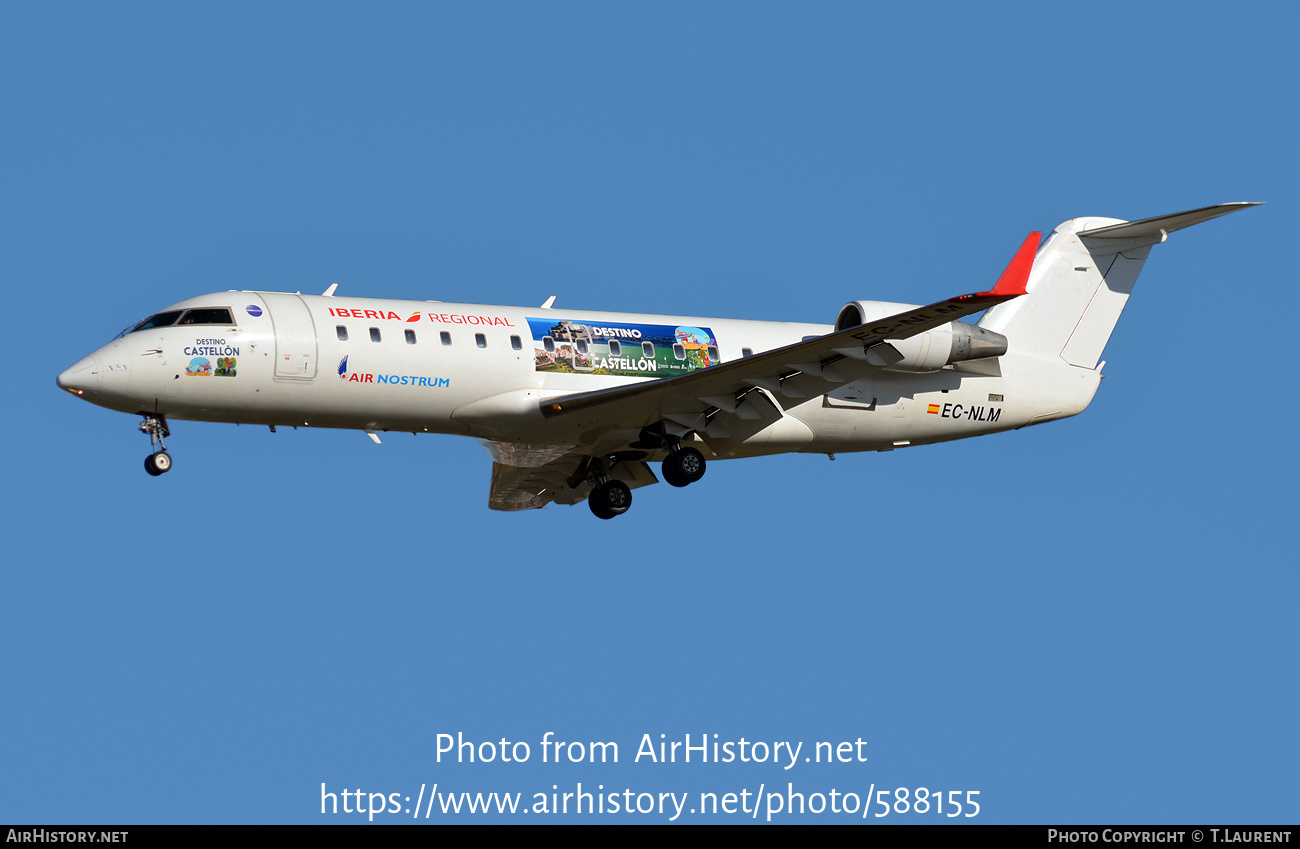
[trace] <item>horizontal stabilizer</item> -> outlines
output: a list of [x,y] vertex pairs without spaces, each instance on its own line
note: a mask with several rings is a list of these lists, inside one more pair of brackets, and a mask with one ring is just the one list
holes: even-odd
[[1236,202],[1215,205],[1199,209],[1080,231],[1077,235],[1091,239],[1151,239],[1155,242],[1163,241],[1164,234],[1185,228],[1250,207],[1262,204],[1254,202]]

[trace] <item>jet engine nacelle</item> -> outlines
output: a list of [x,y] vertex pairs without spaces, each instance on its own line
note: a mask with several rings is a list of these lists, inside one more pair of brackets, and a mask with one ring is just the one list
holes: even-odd
[[[997,357],[1007,353],[1007,338],[1001,334],[960,321],[953,321],[934,329],[902,340],[892,340],[867,351],[868,361],[890,371],[923,372],[937,371],[947,365],[965,361]],[[874,301],[853,301],[840,310],[835,325],[836,332],[915,309],[916,305]]]

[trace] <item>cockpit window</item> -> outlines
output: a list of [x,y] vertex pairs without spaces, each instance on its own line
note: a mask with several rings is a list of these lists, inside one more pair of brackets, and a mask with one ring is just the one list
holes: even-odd
[[234,325],[230,310],[226,308],[200,308],[188,310],[178,323],[180,325]]
[[177,310],[158,313],[138,323],[127,332],[133,332],[150,329],[170,326],[176,322],[177,318],[181,315],[181,311]]

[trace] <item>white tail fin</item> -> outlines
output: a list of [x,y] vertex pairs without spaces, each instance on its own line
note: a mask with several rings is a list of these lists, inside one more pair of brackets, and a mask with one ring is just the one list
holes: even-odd
[[1165,240],[1168,233],[1258,204],[1252,203],[1231,203],[1131,222],[1105,218],[1077,218],[1059,225],[1039,248],[1027,286],[1029,295],[990,308],[978,325],[1007,336],[1011,351],[1045,357],[1058,357],[1072,365],[1094,370],[1152,246]]

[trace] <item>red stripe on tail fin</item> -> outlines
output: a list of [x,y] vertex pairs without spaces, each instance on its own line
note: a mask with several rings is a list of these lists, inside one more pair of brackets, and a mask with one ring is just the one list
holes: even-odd
[[1042,237],[1042,232],[1030,232],[992,290],[978,293],[979,296],[1015,296],[1027,294],[1026,286],[1038,246]]

